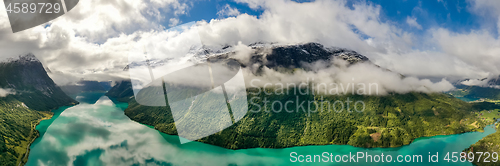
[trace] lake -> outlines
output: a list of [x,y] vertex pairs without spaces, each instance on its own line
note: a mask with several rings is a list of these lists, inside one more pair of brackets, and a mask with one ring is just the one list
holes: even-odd
[[[125,116],[123,110],[127,107],[126,103],[115,102],[106,97],[101,93],[87,93],[76,97],[82,104],[71,107],[65,107],[52,111],[56,114],[52,119],[43,121],[36,127],[40,132],[40,136],[31,146],[31,150],[28,161],[27,166],[44,165],[56,166],[63,165],[86,166],[117,165],[233,165],[309,165],[313,164],[320,165],[387,165],[387,162],[367,163],[362,158],[356,162],[343,163],[329,162],[317,162],[322,159],[316,159],[316,163],[308,163],[290,162],[296,158],[291,157],[291,153],[298,155],[320,155],[324,152],[330,153],[334,156],[354,154],[358,152],[374,156],[384,154],[386,159],[388,154],[393,157],[391,165],[402,165],[406,166],[417,165],[464,165],[471,166],[471,163],[449,163],[443,159],[448,152],[460,152],[484,137],[495,132],[493,125],[486,127],[484,132],[474,132],[454,135],[419,138],[409,145],[396,148],[374,148],[370,149],[353,147],[348,145],[333,145],[296,147],[281,149],[265,149],[261,148],[237,150],[230,150],[198,142],[192,142],[180,145],[178,137],[161,133],[148,126],[137,123]],[[400,163],[395,160],[398,155],[423,155],[422,163]],[[429,153],[433,155],[438,154],[439,163],[428,163]]]

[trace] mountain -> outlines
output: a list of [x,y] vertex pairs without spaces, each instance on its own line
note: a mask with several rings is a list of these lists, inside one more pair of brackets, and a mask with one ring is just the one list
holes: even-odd
[[496,77],[498,78],[493,78],[488,81],[488,84],[492,86],[496,86],[494,85],[499,86],[500,86],[500,76]]
[[72,85],[67,85],[61,86],[62,91],[71,96],[72,95],[73,95],[84,92],[105,92],[111,89],[111,82],[101,82],[97,81],[81,80],[82,81],[78,81],[76,84]]
[[109,97],[114,98],[121,102],[128,102],[133,98],[134,94],[133,90],[132,89],[132,85],[131,81],[127,80],[123,80],[125,81],[120,81],[116,83],[116,85],[111,88],[105,95]]
[[42,64],[32,53],[22,56],[17,59],[9,59],[9,61],[0,63],[0,88],[7,89],[14,89],[16,94],[15,98],[20,101],[25,103],[30,109],[41,111],[48,111],[62,106],[76,104],[77,102],[68,96],[60,89],[48,75]]
[[[259,112],[250,111],[242,118],[230,127],[210,136],[198,140],[198,141],[231,149],[239,149],[260,147],[265,148],[281,148],[295,146],[337,144],[346,144],[361,147],[395,147],[409,144],[418,137],[460,133],[478,130],[487,125],[473,114],[475,106],[445,94],[439,93],[427,94],[423,93],[391,94],[383,96],[338,95],[300,94],[294,93],[303,89],[299,87],[289,89],[282,94],[273,93],[269,94],[257,93],[257,89],[247,88],[248,110],[263,108]],[[287,72],[291,70],[306,70],[303,62],[310,63],[322,60],[334,60],[339,57],[351,64],[360,63],[371,63],[368,58],[353,51],[339,48],[329,48],[317,43],[310,43],[294,45],[276,45],[259,43],[250,46],[253,51],[248,61],[239,61],[243,67],[265,66],[280,72]],[[170,107],[151,107],[138,104],[133,97],[133,93],[129,84],[120,84],[111,89],[108,95],[126,94],[130,95],[129,107],[125,110],[125,114],[133,120],[145,124],[153,126],[161,132],[176,135],[177,131]],[[279,102],[284,103],[296,99],[301,101],[324,102],[334,103],[338,101],[363,101],[366,105],[366,110],[362,112],[337,112],[327,107],[317,105],[319,111],[313,113],[300,111],[289,113],[284,111],[275,113],[267,103]],[[215,55],[206,50],[209,59],[228,59],[237,53],[219,50]],[[286,109],[293,110],[299,110],[300,106],[291,103]],[[213,101],[202,97],[197,97],[195,101]],[[354,110],[358,107],[351,104],[344,109]],[[256,97],[261,99],[266,98],[268,102],[260,100],[252,100]],[[267,92],[273,92],[277,89],[263,89]],[[210,110],[214,108],[207,105],[205,110]],[[196,113],[186,109],[187,114]],[[119,97],[127,99],[126,95]]]
[[5,89],[9,89],[13,92],[4,97],[0,96],[0,165],[6,165],[13,166],[27,161],[27,155],[29,152],[29,146],[38,136],[38,131],[34,129],[40,120],[52,117],[50,110],[63,106],[73,105],[78,103],[66,95],[53,81],[47,74],[42,64],[33,54],[27,54],[15,59],[12,58],[5,62],[0,62],[0,88]]
[[[272,69],[279,70],[283,70],[299,68],[304,68],[304,63],[310,63],[320,61],[329,61],[338,58],[346,61],[351,64],[358,63],[371,63],[368,58],[354,51],[342,48],[332,47],[326,47],[318,43],[311,43],[292,45],[264,44],[262,43],[256,43],[249,45],[253,51],[247,63],[237,59],[243,67],[250,67],[257,64],[261,67],[265,66]],[[226,46],[225,49],[214,51],[211,49],[200,51],[208,55],[209,59],[226,59],[235,55],[235,51],[229,51],[231,47]]]

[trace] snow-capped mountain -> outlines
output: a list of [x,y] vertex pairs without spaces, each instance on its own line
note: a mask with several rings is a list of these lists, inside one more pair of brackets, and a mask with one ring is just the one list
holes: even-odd
[[[368,58],[354,51],[346,49],[334,47],[326,47],[318,43],[312,43],[288,45],[272,44],[257,43],[249,45],[253,51],[249,56],[249,62],[240,61],[244,67],[256,64],[261,64],[271,68],[283,67],[284,68],[298,68],[302,67],[303,63],[311,63],[319,61],[329,61],[335,58],[343,59],[351,64],[359,62],[369,62]],[[222,50],[221,53],[208,56],[212,58],[234,58],[238,60],[235,56],[236,52]],[[225,49],[232,49],[229,47]]]
[[42,63],[32,54],[28,52],[28,54],[19,56],[18,58],[11,58],[4,62],[0,62],[0,88],[9,89],[13,89],[16,93],[15,98],[25,103],[30,108],[36,110],[45,110],[45,111],[65,105],[70,105],[76,102],[65,94],[54,82],[48,75]]
[[285,68],[298,68],[302,67],[303,63],[312,63],[318,61],[329,61],[335,58],[338,58],[346,61],[351,64],[359,62],[369,62],[368,58],[354,51],[342,48],[334,47],[326,47],[318,43],[311,43],[287,45],[272,43],[256,43],[248,45],[252,50],[249,55],[245,55],[249,61],[242,61],[240,57],[235,57],[239,50],[233,46],[228,45],[214,46],[203,46],[193,47],[183,56],[176,59],[172,58],[158,59],[150,59],[138,62],[132,62],[123,69],[128,71],[130,67],[145,66],[149,66],[153,68],[171,63],[185,63],[187,62],[196,64],[205,62],[209,59],[235,59],[239,61],[243,67],[251,66],[255,64],[265,65],[267,67],[272,68],[276,68],[280,67]]
[[38,58],[36,58],[34,54],[30,53],[29,53],[25,55],[20,55],[17,57],[8,58],[5,62],[0,62],[3,63],[11,63],[15,62],[16,63],[20,63],[24,64],[34,62],[40,62]]

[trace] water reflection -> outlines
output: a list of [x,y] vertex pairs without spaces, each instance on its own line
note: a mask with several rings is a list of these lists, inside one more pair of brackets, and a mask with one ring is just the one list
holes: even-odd
[[[197,142],[193,142],[181,145],[177,136],[166,135],[146,126],[130,120],[123,112],[122,108],[126,107],[126,103],[117,103],[102,95],[94,104],[83,103],[67,109],[48,126],[45,120],[40,126],[47,126],[45,134],[31,146],[31,151],[27,165],[31,166],[38,165],[72,165],[76,166],[123,165],[306,165],[311,163],[290,163],[290,152],[306,155],[320,155],[324,152],[343,155],[360,151],[376,155],[383,153],[387,155],[409,155],[418,154],[424,156],[423,160],[426,165],[459,165],[455,163],[448,163],[442,160],[446,152],[459,152],[485,136],[494,132],[495,128],[487,127],[484,133],[477,132],[446,136],[440,136],[418,139],[410,145],[397,148],[377,148],[371,149],[357,148],[345,145],[310,146],[281,149],[260,149],[230,150]],[[388,163],[314,163],[322,165],[384,165]],[[433,154],[440,153],[440,163],[425,163],[429,152]],[[390,165],[422,165],[422,163],[393,163]],[[460,164],[471,166],[469,162]]]

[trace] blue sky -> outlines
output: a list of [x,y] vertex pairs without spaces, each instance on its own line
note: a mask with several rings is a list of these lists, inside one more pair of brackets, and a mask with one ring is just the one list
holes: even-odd
[[[498,36],[496,25],[492,24],[488,27],[485,27],[485,24],[488,20],[472,13],[468,8],[471,2],[464,0],[366,0],[347,0],[347,6],[352,7],[353,4],[360,3],[364,3],[381,6],[381,22],[390,22],[402,29],[417,34],[423,34],[426,30],[439,27],[448,29],[455,32],[463,33],[475,30],[486,29],[493,35]],[[238,3],[232,0],[194,0],[187,14],[179,16],[181,23],[204,20],[209,21],[212,19],[222,18],[217,14],[224,6],[228,5],[239,10],[241,13],[245,13],[251,15],[258,16],[262,14],[263,10],[253,10],[243,3]],[[415,18],[418,23],[423,27],[421,29],[409,26],[406,22],[408,17]],[[305,3],[314,0],[296,0],[295,1]]]

